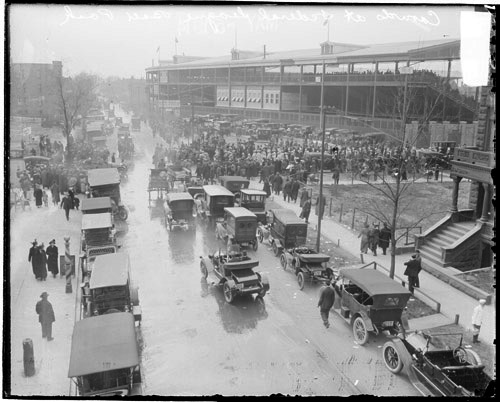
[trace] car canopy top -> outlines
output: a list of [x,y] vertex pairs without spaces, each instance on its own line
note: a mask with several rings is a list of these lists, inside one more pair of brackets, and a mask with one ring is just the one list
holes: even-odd
[[140,362],[135,330],[134,317],[130,312],[119,312],[86,318],[75,323],[72,338],[72,343],[68,376],[70,378],[137,366]]
[[220,176],[219,178],[221,182],[227,183],[228,182],[240,182],[249,183],[249,179],[248,181],[245,177],[239,176]]
[[411,293],[404,287],[400,284],[381,272],[374,269],[341,269],[339,272],[341,277],[343,277],[353,282],[371,296],[376,295],[384,295],[397,294],[410,295]]
[[83,211],[87,211],[105,209],[111,209],[112,207],[111,198],[109,197],[97,197],[95,198],[83,198],[82,201],[81,210]]
[[168,193],[166,197],[166,199],[168,203],[178,201],[191,201],[195,202],[191,194],[187,192],[177,192],[175,193]]
[[90,187],[94,187],[107,185],[112,184],[120,184],[120,174],[116,168],[103,168],[101,169],[93,169],[88,171],[88,182]]
[[320,263],[329,262],[330,260],[330,256],[320,253],[313,253],[309,254],[298,254],[298,256],[299,260],[305,263]]
[[89,283],[89,288],[94,289],[115,286],[124,286],[128,283],[130,266],[129,257],[127,253],[113,253],[111,254],[106,254],[100,255],[95,258]]
[[105,228],[112,227],[112,218],[111,213],[100,213],[96,214],[86,214],[82,215],[82,230]]
[[234,197],[234,194],[226,188],[222,186],[218,185],[206,185],[202,187],[204,191],[208,196],[229,196]]
[[256,267],[259,265],[259,261],[254,259],[249,259],[242,261],[228,262],[224,264],[224,268],[227,269],[233,270],[246,269],[251,269]]
[[23,158],[25,162],[46,163],[52,160],[51,159],[50,157],[38,156],[27,156]]
[[250,195],[254,195],[267,196],[267,194],[265,191],[252,189],[241,189],[240,192],[244,194]]
[[280,221],[285,224],[301,224],[307,226],[307,224],[295,214],[292,210],[283,208],[284,209],[271,209],[270,211],[272,212],[276,219]]
[[236,218],[243,218],[241,217],[257,219],[257,216],[255,214],[246,208],[242,207],[225,207],[224,210],[225,211]]

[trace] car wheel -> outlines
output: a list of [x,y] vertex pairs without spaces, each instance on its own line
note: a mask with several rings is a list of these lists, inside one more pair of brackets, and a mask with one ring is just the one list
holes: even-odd
[[274,241],[272,245],[273,252],[275,256],[279,256],[279,250],[277,245]]
[[118,214],[119,218],[123,221],[127,220],[128,216],[128,213],[126,209],[122,207],[122,208],[119,209]]
[[403,368],[403,362],[393,342],[389,341],[383,345],[383,352],[382,350],[384,362],[388,370],[394,374],[400,373]]
[[258,242],[256,238],[253,243],[253,250],[256,251],[258,250]]
[[287,268],[287,261],[286,257],[284,253],[282,253],[280,257],[281,268],[282,266],[283,270],[286,270]]
[[303,272],[299,272],[297,275],[297,279],[300,291],[301,290],[303,290],[305,285],[305,278]]
[[228,283],[229,282],[225,282],[223,286],[223,291],[225,300],[229,303],[232,303],[234,299],[234,296],[231,288]]
[[354,321],[353,326],[353,333],[355,341],[360,345],[363,345],[367,343],[369,336],[369,334],[363,319],[361,317],[357,317]]
[[263,233],[263,232],[259,230],[258,233],[258,239],[260,243],[262,243],[264,238]]
[[203,278],[206,279],[207,279],[208,275],[208,270],[204,262],[201,262],[200,264],[200,268],[202,275]]

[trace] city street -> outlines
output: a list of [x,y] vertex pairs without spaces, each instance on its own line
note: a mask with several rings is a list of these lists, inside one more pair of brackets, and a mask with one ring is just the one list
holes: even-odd
[[198,224],[194,232],[168,231],[163,222],[163,209],[157,206],[148,207],[147,182],[155,140],[144,124],[141,133],[136,133],[134,139],[139,156],[127,183],[123,187],[123,200],[130,209],[128,228],[119,238],[123,245],[122,250],[130,254],[133,279],[138,286],[143,314],[141,330],[142,338],[142,364],[145,394],[152,395],[268,395],[274,393],[308,395],[348,395],[360,393],[378,395],[419,395],[404,377],[396,377],[385,368],[381,356],[381,347],[385,340],[382,335],[363,347],[356,345],[352,337],[352,329],[338,317],[332,316],[330,329],[324,329],[316,304],[319,296],[319,286],[306,287],[304,291],[299,290],[293,273],[283,271],[269,248],[263,245],[256,252],[250,251],[261,262],[258,269],[269,276],[271,290],[265,297],[265,307],[250,297],[238,300],[232,305],[225,302],[221,289],[202,279],[199,267],[199,258],[226,246],[222,241],[217,241],[213,232]]

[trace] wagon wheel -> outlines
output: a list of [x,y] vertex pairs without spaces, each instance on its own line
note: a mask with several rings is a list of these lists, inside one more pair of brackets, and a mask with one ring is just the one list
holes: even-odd
[[457,362],[461,364],[465,364],[468,363],[468,357],[467,352],[463,347],[459,346],[453,350],[453,356]]
[[234,296],[231,288],[228,283],[229,282],[225,282],[223,286],[223,291],[225,300],[229,303],[232,303],[234,299]]
[[299,272],[297,275],[297,279],[300,291],[301,290],[303,290],[305,285],[305,278],[303,272]]
[[353,326],[353,333],[355,341],[360,345],[364,345],[368,341],[369,335],[366,325],[361,317],[357,317],[354,321]]
[[395,346],[393,342],[389,341],[384,344],[382,353],[383,353],[384,362],[388,370],[394,374],[398,374],[403,368],[403,362],[399,355]]
[[256,251],[257,251],[258,247],[258,241],[256,238],[253,243],[253,250]]
[[262,243],[264,238],[263,233],[263,232],[259,230],[258,233],[258,239],[260,243]]
[[286,257],[284,253],[282,253],[280,257],[281,268],[282,266],[283,270],[286,270],[287,268],[287,261]]
[[200,264],[200,268],[202,275],[203,278],[206,279],[207,279],[208,275],[208,270],[204,262],[201,262]]
[[276,242],[273,242],[272,246],[273,252],[275,256],[279,256],[279,250],[277,245]]

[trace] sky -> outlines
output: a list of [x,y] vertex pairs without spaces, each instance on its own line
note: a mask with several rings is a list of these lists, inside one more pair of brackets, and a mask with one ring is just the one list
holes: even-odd
[[11,57],[13,62],[29,62],[44,63],[60,59],[63,63],[65,75],[72,75],[84,71],[104,76],[137,77],[145,76],[145,68],[157,63],[158,58],[170,60],[175,53],[196,56],[217,56],[228,55],[236,43],[239,50],[261,50],[265,44],[267,52],[297,49],[319,48],[319,44],[328,38],[337,42],[360,44],[369,44],[408,41],[423,41],[447,38],[460,38],[460,12],[473,9],[469,6],[443,6],[435,5],[402,7],[397,5],[357,6],[353,5],[295,6],[289,3],[285,6],[153,6],[115,6],[102,4],[93,6],[59,5],[14,5],[10,6],[9,25]]

